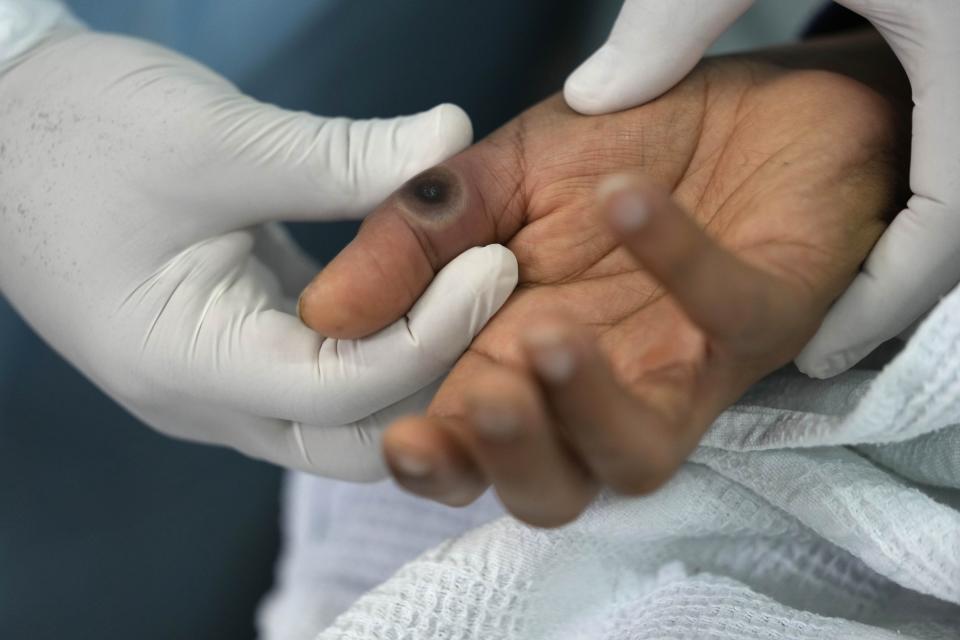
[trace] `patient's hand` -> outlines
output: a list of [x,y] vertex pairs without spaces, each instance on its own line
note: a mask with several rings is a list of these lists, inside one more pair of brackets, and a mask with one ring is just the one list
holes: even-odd
[[[357,335],[376,330],[407,310],[440,265],[471,245],[506,241],[520,264],[520,288],[475,341],[438,392],[427,416],[395,424],[385,436],[386,455],[400,482],[412,491],[455,505],[471,501],[492,481],[510,511],[534,524],[558,525],[579,513],[601,483],[629,493],[650,491],[666,480],[696,444],[711,421],[758,379],[790,361],[814,332],[831,302],[845,289],[882,229],[895,200],[894,115],[880,95],[845,77],[823,72],[791,71],[757,62],[724,60],[707,63],[665,97],[649,105],[609,116],[591,118],[574,115],[557,97],[538,105],[441,167],[411,181],[368,220],[357,239],[322,273],[301,300],[304,321],[327,335]],[[637,176],[597,200],[597,186],[612,173]],[[617,234],[608,219],[630,227]],[[349,315],[331,315],[329,311],[352,308]]]

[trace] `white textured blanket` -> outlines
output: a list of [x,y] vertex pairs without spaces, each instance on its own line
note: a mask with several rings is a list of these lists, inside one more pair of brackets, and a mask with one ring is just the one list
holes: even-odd
[[[504,517],[475,528],[428,551],[360,598],[319,635],[320,639],[498,640],[588,638],[592,640],[690,639],[960,638],[960,289],[945,299],[895,360],[879,374],[857,371],[827,382],[811,381],[795,373],[780,373],[761,384],[719,419],[692,459],[669,485],[651,497],[633,500],[604,495],[577,523],[556,532],[537,531]],[[271,640],[313,638],[353,596],[347,592],[371,586],[432,542],[494,517],[498,508],[488,497],[471,510],[453,512],[401,495],[394,488],[336,488],[325,498],[317,492],[322,480],[315,483],[300,506],[281,574],[281,586],[264,612],[264,634]],[[336,514],[328,504],[335,493],[351,504]],[[309,524],[308,512],[326,514]]]

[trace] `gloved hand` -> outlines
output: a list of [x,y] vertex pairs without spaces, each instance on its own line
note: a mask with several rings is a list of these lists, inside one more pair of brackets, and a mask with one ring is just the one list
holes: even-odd
[[[910,78],[915,100],[911,179],[913,196],[905,210],[898,215],[874,249],[857,279],[832,309],[815,337],[797,359],[798,367],[814,377],[828,377],[848,369],[884,341],[900,334],[931,308],[939,298],[960,281],[960,118],[960,75],[955,67],[960,59],[960,2],[953,0],[839,0],[841,4],[869,19],[893,48]],[[693,68],[713,41],[752,4],[752,0],[627,0],[607,43],[569,77],[564,94],[571,107],[587,115],[611,112],[652,100],[674,85]]]
[[[514,288],[517,264],[508,250],[496,245],[469,251],[448,266],[405,319],[364,340],[327,340],[305,327],[295,315],[295,297],[317,270],[273,221],[360,217],[405,179],[467,146],[472,135],[469,120],[460,109],[446,104],[420,115],[392,120],[354,122],[289,112],[254,101],[206,68],[165,49],[140,41],[90,32],[64,22],[53,27],[48,13],[34,15],[43,26],[29,48],[9,23],[0,28],[0,289],[41,336],[105,391],[148,424],[173,436],[231,446],[252,456],[311,472],[359,481],[383,474],[377,429],[425,399],[415,395],[449,368]],[[13,16],[29,26],[31,9],[53,3],[8,3],[0,3],[0,18]]]

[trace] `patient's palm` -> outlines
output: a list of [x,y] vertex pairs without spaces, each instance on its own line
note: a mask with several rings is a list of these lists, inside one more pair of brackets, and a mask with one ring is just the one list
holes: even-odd
[[[709,376],[715,389],[707,412],[715,412],[735,399],[749,383],[792,359],[815,330],[831,302],[841,293],[881,232],[894,198],[893,119],[886,102],[868,89],[846,78],[821,72],[796,72],[751,62],[727,60],[706,64],[660,101],[614,115],[591,118],[574,115],[557,97],[533,108],[493,135],[485,144],[509,159],[491,164],[502,168],[501,185],[519,180],[518,198],[526,224],[508,242],[520,265],[520,288],[472,345],[437,395],[431,412],[438,414],[461,413],[462,392],[480,369],[512,361],[517,355],[517,337],[533,319],[557,313],[594,329],[622,383],[639,391],[650,379],[671,376],[677,384],[693,387]],[[744,259],[780,277],[791,303],[765,334],[748,335],[733,355],[708,339],[619,245],[596,209],[595,188],[610,173],[643,173],[671,187],[675,197],[717,241]]]

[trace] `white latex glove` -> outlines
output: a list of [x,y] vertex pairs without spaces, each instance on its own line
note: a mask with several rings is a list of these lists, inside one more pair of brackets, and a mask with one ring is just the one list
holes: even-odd
[[[960,281],[960,53],[960,0],[839,0],[841,4],[869,19],[893,48],[910,78],[915,102],[911,176],[912,200],[886,231],[853,284],[831,310],[817,335],[796,360],[800,369],[815,377],[828,377],[850,368],[883,342],[901,333],[935,305],[938,300]],[[599,114],[627,108],[656,98],[680,81],[697,63],[719,35],[754,3],[750,0],[627,0],[607,43],[570,76],[564,89],[569,106],[585,114]]]
[[76,25],[48,30],[32,48],[14,52],[0,72],[0,289],[41,336],[105,391],[148,424],[169,435],[231,446],[253,456],[309,472],[355,480],[373,479],[383,474],[377,434],[393,417],[425,400],[417,392],[444,374],[515,287],[517,266],[512,254],[500,245],[475,249],[459,257],[440,274],[406,319],[362,341],[326,340],[304,327],[295,314],[295,297],[317,270],[272,221],[360,217],[404,180],[467,146],[472,135],[469,120],[460,109],[447,105],[416,116],[391,120],[354,122],[286,111],[251,100],[214,72],[167,50],[141,41],[84,31]]

